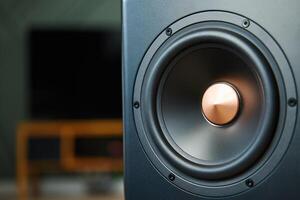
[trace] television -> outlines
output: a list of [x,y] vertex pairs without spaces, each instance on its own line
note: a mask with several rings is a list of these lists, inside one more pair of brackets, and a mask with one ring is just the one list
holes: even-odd
[[122,114],[121,69],[121,34],[120,30],[101,29],[85,29],[39,28],[33,28],[29,33],[29,110],[31,119],[84,119],[121,118]]

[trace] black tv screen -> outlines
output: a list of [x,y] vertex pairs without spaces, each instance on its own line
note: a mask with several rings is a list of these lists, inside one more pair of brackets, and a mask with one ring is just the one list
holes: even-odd
[[108,118],[120,118],[122,114],[121,75],[121,35],[120,31],[112,30],[75,30],[45,29],[33,29],[29,34],[29,79],[30,93],[29,97],[31,118],[36,119],[85,119]]

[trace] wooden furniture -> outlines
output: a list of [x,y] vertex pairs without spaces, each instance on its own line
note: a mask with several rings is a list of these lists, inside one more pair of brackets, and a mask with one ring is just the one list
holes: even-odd
[[[29,197],[29,179],[33,180],[33,189],[38,187],[36,180],[40,171],[47,169],[52,168],[69,172],[89,172],[93,171],[98,172],[121,172],[123,169],[123,163],[122,158],[98,157],[81,157],[79,158],[75,156],[74,144],[77,137],[93,138],[122,137],[122,120],[99,120],[91,121],[79,120],[77,121],[32,121],[20,123],[17,129],[17,178],[19,197],[20,200],[27,200]],[[28,150],[29,140],[33,138],[53,138],[55,137],[60,139],[60,156],[58,161],[37,160],[31,161],[28,156]]]

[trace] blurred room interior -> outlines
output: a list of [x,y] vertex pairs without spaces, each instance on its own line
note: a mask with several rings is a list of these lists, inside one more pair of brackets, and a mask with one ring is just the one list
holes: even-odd
[[57,199],[67,199],[80,200],[99,199],[116,200],[123,199],[122,128],[121,55],[121,0],[53,0],[29,0],[25,1],[9,0],[1,0],[0,5],[0,98],[0,200]]

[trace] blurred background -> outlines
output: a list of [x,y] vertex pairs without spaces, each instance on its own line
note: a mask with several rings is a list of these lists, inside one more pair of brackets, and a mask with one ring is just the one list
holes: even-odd
[[0,0],[0,196],[0,200],[54,199],[65,199],[80,200],[99,199],[116,200],[123,199],[122,128],[121,57],[121,4],[120,0],[11,0]]

